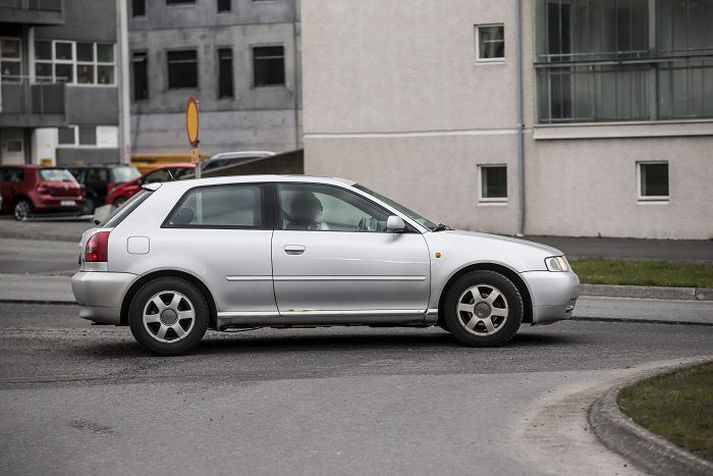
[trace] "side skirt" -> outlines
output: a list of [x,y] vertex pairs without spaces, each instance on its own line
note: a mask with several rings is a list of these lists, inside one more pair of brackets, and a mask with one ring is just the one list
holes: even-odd
[[437,309],[429,309],[426,313],[407,310],[377,311],[294,311],[286,312],[281,315],[276,313],[226,312],[217,313],[217,330],[221,331],[230,328],[272,327],[327,326],[424,326],[436,325],[437,320]]

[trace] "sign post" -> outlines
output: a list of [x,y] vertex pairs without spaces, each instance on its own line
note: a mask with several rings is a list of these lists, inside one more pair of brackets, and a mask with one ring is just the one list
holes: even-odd
[[191,96],[188,101],[186,112],[186,130],[189,143],[191,147],[191,162],[196,165],[195,172],[195,178],[201,178],[200,157],[198,146],[200,141],[199,140],[199,103],[195,97]]

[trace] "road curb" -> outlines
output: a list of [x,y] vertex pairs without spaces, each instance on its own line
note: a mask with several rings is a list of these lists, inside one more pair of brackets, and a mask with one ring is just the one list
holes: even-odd
[[605,297],[619,297],[645,299],[672,300],[713,301],[713,288],[675,287],[645,286],[593,284],[582,283],[580,286],[580,293],[582,296]]
[[654,370],[614,386],[592,404],[589,410],[588,419],[589,425],[596,436],[607,448],[625,457],[638,467],[652,474],[661,476],[673,474],[708,475],[713,474],[713,464],[671,443],[667,440],[650,432],[637,424],[630,418],[622,413],[617,402],[620,391],[654,377],[668,374],[693,365],[699,365],[705,361],[688,363],[663,370]]

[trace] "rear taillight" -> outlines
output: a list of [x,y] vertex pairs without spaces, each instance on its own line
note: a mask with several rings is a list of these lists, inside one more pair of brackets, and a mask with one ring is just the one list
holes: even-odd
[[85,262],[108,262],[108,243],[110,232],[106,231],[102,231],[94,234],[88,240],[85,247]]

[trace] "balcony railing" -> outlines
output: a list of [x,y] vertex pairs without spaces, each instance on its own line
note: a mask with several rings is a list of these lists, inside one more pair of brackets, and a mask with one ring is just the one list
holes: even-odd
[[65,82],[55,82],[33,83],[26,77],[3,78],[0,84],[0,115],[12,114],[27,115],[63,115],[65,111]]
[[50,11],[61,12],[63,8],[63,0],[0,0],[0,8],[7,8],[37,11]]

